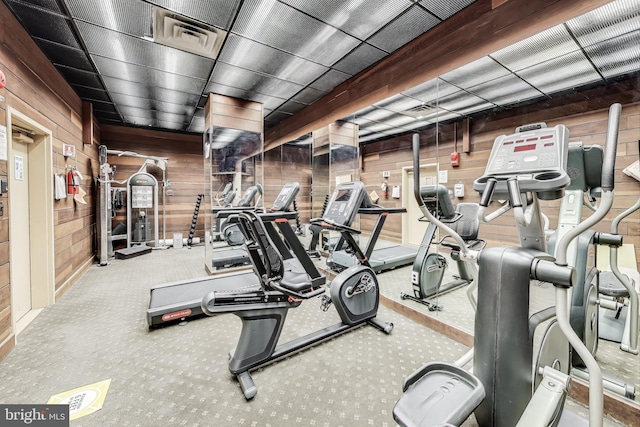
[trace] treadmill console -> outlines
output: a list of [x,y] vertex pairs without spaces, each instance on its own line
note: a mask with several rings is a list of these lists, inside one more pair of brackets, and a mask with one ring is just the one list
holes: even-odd
[[258,187],[256,186],[251,186],[246,189],[246,190],[242,197],[238,203],[239,208],[240,207],[247,207],[251,206],[251,204],[258,192]]
[[564,189],[568,184],[570,180],[566,172],[569,134],[568,129],[562,124],[548,129],[543,123],[533,126],[525,126],[518,128],[516,133],[509,135],[502,135],[496,138],[483,176],[474,181],[474,189],[482,194],[490,177],[498,181],[494,190],[494,198],[508,198],[507,179],[516,178],[521,192],[536,192],[541,199],[549,200],[561,197]]
[[338,184],[326,208],[323,218],[332,222],[338,225],[350,226],[352,223],[363,201],[366,194],[365,188],[363,182],[355,181],[357,182],[344,183]]
[[297,182],[286,183],[275,200],[270,210],[274,212],[277,211],[286,211],[290,210],[291,205],[295,199],[299,190],[299,183]]

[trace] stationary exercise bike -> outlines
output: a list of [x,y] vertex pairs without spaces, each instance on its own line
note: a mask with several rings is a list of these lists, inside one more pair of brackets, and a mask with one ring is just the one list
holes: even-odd
[[[202,311],[210,316],[227,313],[236,314],[242,321],[242,330],[237,346],[230,356],[229,369],[238,380],[244,396],[248,400],[256,396],[257,390],[249,371],[365,324],[369,324],[388,334],[392,331],[393,324],[383,322],[376,318],[379,301],[379,286],[375,275],[352,236],[360,232],[343,224],[351,222],[366,195],[364,185],[360,182],[338,184],[323,217],[311,222],[324,228],[340,232],[343,237],[361,260],[361,264],[350,267],[335,277],[331,282],[328,296],[324,295],[326,279],[317,269],[302,246],[289,222],[295,218],[296,213],[269,213],[243,212],[232,215],[229,219],[241,229],[254,271],[261,281],[259,285],[236,290],[211,292],[202,299]],[[284,344],[277,345],[289,309],[297,307],[304,301],[321,295],[321,309],[327,311],[332,304],[340,316],[341,322]]]
[[[552,128],[527,127],[512,135],[502,135],[496,139],[484,175],[474,182],[474,189],[481,193],[479,217],[485,221],[490,221],[510,210],[514,213],[521,247],[498,247],[486,248],[479,252],[464,248],[460,237],[421,205],[424,215],[461,244],[463,259],[478,260],[478,293],[473,350],[453,364],[435,362],[429,363],[405,380],[403,395],[393,409],[394,419],[402,426],[460,425],[473,411],[479,426],[576,425],[576,416],[565,410],[564,404],[570,379],[568,375],[571,364],[570,349],[577,351],[587,367],[589,375],[589,420],[591,427],[602,426],[603,412],[603,390],[602,373],[591,353],[573,329],[569,320],[568,291],[576,282],[575,268],[567,265],[568,246],[572,239],[605,217],[612,204],[618,126],[621,108],[619,104],[611,106],[603,168],[601,201],[595,213],[570,230],[558,241],[556,262],[546,251],[546,239],[539,201],[559,199],[570,181],[566,171],[568,133],[562,124]],[[555,289],[556,305],[529,316],[530,280],[553,283]],[[534,352],[533,336],[537,327],[549,319],[549,324],[540,343],[539,351]],[[419,141],[416,134],[413,141],[414,157],[414,171],[419,171]],[[508,200],[507,204],[488,214],[486,210],[492,200]],[[473,373],[461,368],[473,358]],[[417,178],[414,193],[420,193]]]
[[[435,224],[430,222],[424,235],[412,269],[411,281],[413,289],[413,295],[401,292],[401,299],[409,299],[427,306],[430,311],[442,310],[443,306],[429,298],[443,294],[473,282],[474,278],[472,270],[466,261],[460,257],[461,248],[457,242],[451,240],[448,234],[435,243],[434,239],[438,228]],[[417,201],[419,205],[424,204],[429,211],[434,213],[439,220],[446,224],[459,234],[469,249],[476,250],[482,249],[485,245],[485,241],[477,239],[479,226],[479,221],[477,216],[478,205],[474,203],[460,203],[455,210],[445,186],[439,185],[428,185],[420,188],[420,197]],[[451,251],[450,257],[457,263],[458,274],[452,282],[442,283],[448,263],[446,258],[441,254],[431,250],[432,243],[448,247]]]

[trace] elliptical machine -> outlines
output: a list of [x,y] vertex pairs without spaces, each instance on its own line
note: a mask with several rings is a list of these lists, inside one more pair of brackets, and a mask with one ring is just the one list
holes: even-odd
[[[545,251],[546,241],[539,200],[559,199],[570,180],[566,172],[568,133],[562,125],[551,128],[528,129],[523,132],[497,137],[484,175],[474,182],[474,189],[482,193],[479,216],[487,222],[513,208],[522,247],[494,247],[477,252],[463,248],[463,259],[477,260],[479,269],[477,284],[478,293],[473,350],[453,364],[431,362],[405,380],[404,393],[393,409],[394,419],[403,426],[435,426],[445,424],[460,425],[473,411],[479,426],[550,425],[575,425],[575,421],[563,407],[569,382],[570,346],[581,356],[589,371],[589,422],[592,427],[602,427],[603,411],[602,373],[590,351],[576,334],[569,321],[568,291],[576,282],[576,270],[566,264],[567,248],[572,239],[603,218],[612,205],[617,135],[621,106],[615,103],[610,110],[602,184],[602,199],[595,213],[567,233],[558,243],[556,261]],[[554,284],[556,300],[555,306],[529,317],[529,289],[531,279]],[[533,334],[540,323],[553,318],[541,342],[538,357],[534,360]],[[486,209],[493,198],[508,200],[508,204],[485,216]],[[447,233],[453,231],[436,218],[422,205],[424,215]],[[419,171],[419,141],[416,134],[413,141],[414,157],[414,171]],[[473,356],[473,374],[462,368]],[[414,193],[419,197],[419,185],[416,177]],[[463,240],[457,235],[452,235],[456,241]]]
[[[431,311],[442,310],[443,306],[429,298],[440,295],[473,282],[474,277],[466,262],[460,256],[461,249],[458,243],[450,240],[450,235],[445,235],[435,244],[451,248],[451,258],[457,263],[458,276],[454,276],[454,281],[442,284],[448,263],[446,258],[438,252],[432,252],[430,248],[438,228],[435,224],[430,222],[424,235],[412,269],[411,280],[414,294],[401,293],[401,300],[409,299],[424,305]],[[478,205],[473,203],[460,203],[455,210],[445,186],[439,185],[427,185],[420,188],[420,204],[425,204],[427,209],[435,214],[438,219],[449,226],[461,237],[468,248],[474,250],[481,250],[485,245],[485,241],[477,239],[479,227],[478,213]]]
[[[319,272],[295,234],[288,220],[294,220],[296,213],[268,213],[244,212],[233,214],[228,220],[239,225],[245,239],[245,244],[250,256],[254,271],[261,281],[259,285],[242,289],[209,292],[202,300],[202,311],[209,316],[227,313],[236,314],[242,321],[243,327],[237,346],[230,356],[229,369],[238,380],[246,400],[256,396],[257,390],[249,371],[267,365],[278,359],[368,323],[387,334],[392,332],[393,324],[383,322],[376,318],[379,301],[379,286],[375,274],[352,236],[360,232],[346,225],[351,222],[366,195],[365,186],[360,182],[338,184],[323,217],[311,221],[324,228],[339,231],[362,262],[345,270],[331,281],[329,296],[325,295],[326,278]],[[303,301],[322,295],[321,308],[325,312],[333,303],[342,322],[278,346],[278,341],[289,309],[298,307]]]

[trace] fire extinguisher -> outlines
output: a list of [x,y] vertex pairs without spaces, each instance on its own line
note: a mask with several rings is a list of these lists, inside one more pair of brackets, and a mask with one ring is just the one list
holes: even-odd
[[450,155],[450,159],[452,167],[459,167],[460,165],[460,156],[458,152],[457,151],[457,123],[454,123],[454,134],[453,151]]
[[384,181],[383,181],[381,185],[381,189],[382,197],[387,198],[388,194],[388,184],[386,180]]
[[67,182],[68,186],[67,191],[68,194],[79,194],[80,178],[75,168],[68,170],[67,178]]

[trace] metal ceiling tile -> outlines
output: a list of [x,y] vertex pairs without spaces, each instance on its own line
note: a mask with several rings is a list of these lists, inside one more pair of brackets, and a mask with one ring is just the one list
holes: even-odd
[[617,0],[581,16],[568,21],[566,24],[580,44],[584,47],[598,43],[608,39],[623,35],[632,32],[640,30],[640,6],[637,0]]
[[102,84],[97,74],[90,72],[76,69],[60,65],[56,65],[57,70],[63,75],[68,83],[83,86],[99,89],[103,88]]
[[457,86],[452,85],[441,79],[435,78],[403,92],[401,93],[405,95],[419,100],[425,103],[436,105],[438,98],[452,94],[460,90]]
[[383,121],[387,124],[393,127],[402,128],[416,121],[416,119],[402,114],[396,114],[391,116]]
[[398,94],[393,96],[382,101],[373,104],[377,107],[386,109],[395,112],[399,112],[421,105],[422,101],[416,99],[411,97],[406,96],[402,94]]
[[394,112],[381,108],[372,108],[365,111],[357,114],[357,118],[364,118],[368,120],[377,122],[385,120],[385,119],[394,115]]
[[152,37],[152,5],[138,0],[66,0],[69,6],[73,18],[81,20],[115,31],[124,33],[138,37]]
[[635,31],[628,34],[605,41],[585,48],[585,52],[592,62],[603,76],[608,78],[623,74],[640,71],[640,31]]
[[338,0],[318,0],[314,1],[302,0],[280,0],[283,2],[347,33],[361,40],[365,39],[374,33],[413,4],[408,0]]
[[585,84],[594,82],[602,79],[582,52],[574,52],[517,72],[520,77],[539,90],[546,94],[575,88]]
[[8,5],[11,7],[21,23],[31,36],[47,40],[75,48],[81,48],[78,43],[70,26],[69,20],[58,14],[51,12],[19,2],[12,1]]
[[180,115],[153,110],[124,106],[118,108],[127,122],[133,119],[142,119],[162,121],[166,122],[183,124],[188,124],[192,116]]
[[490,57],[486,56],[477,60],[451,71],[440,76],[440,78],[448,82],[461,88],[466,89],[496,78],[510,74],[510,72]]
[[232,31],[248,38],[324,65],[330,66],[354,48],[360,43],[356,38],[352,37],[336,28],[323,23],[291,7],[273,0],[245,0]]
[[267,119],[272,122],[277,123],[282,122],[282,121],[287,119],[293,115],[279,110],[276,110],[271,113],[265,117],[265,121]]
[[444,20],[448,18],[466,7],[471,4],[475,2],[475,0],[420,0],[419,4],[427,9],[441,19]]
[[280,111],[290,114],[294,114],[303,109],[307,107],[307,105],[291,100],[288,101],[279,106],[277,110]]
[[176,74],[203,79],[207,79],[213,67],[214,61],[207,58],[131,36],[113,31],[81,21],[77,21],[78,28],[90,53],[105,57],[148,67]]
[[253,92],[249,90],[232,87],[216,83],[210,82],[205,89],[205,93],[214,93],[251,101],[262,103],[264,110],[273,110],[283,103],[285,99],[270,96]]
[[176,104],[191,106],[195,107],[200,99],[200,95],[176,91],[164,88],[148,86],[143,84],[105,76],[103,79],[108,91],[114,96],[116,94],[123,94],[142,98],[153,99],[165,102]]
[[205,118],[203,117],[199,117],[194,115],[190,124],[187,131],[199,133],[203,133],[205,130]]
[[304,88],[304,86],[251,71],[241,68],[218,62],[215,67],[210,80],[211,82],[242,89],[284,99],[288,99]]
[[370,44],[389,53],[394,51],[440,23],[441,21],[423,9],[417,6],[413,6],[391,23],[387,25],[366,41]]
[[363,128],[367,130],[367,131],[374,132],[378,132],[389,131],[394,130],[394,126],[390,125],[385,122],[370,122],[370,124],[368,124]]
[[112,93],[111,96],[114,102],[119,108],[124,107],[134,107],[136,108],[152,110],[152,105],[153,101],[148,98],[141,98],[124,94],[116,93]]
[[170,121],[158,120],[157,122],[157,126],[162,128],[165,129],[180,131],[186,130],[189,124],[187,123],[172,122]]
[[109,96],[109,95],[106,91],[88,87],[77,85],[71,85],[74,90],[82,99],[90,101],[94,101],[111,102]]
[[35,40],[39,46],[47,56],[52,63],[64,65],[70,67],[87,71],[95,71],[87,56],[83,50],[70,47],[43,39],[35,38]]
[[139,98],[127,95],[114,93],[112,96],[113,101],[119,108],[122,106],[149,109],[161,112],[165,112],[183,116],[185,115],[192,116],[196,108],[194,105],[177,104],[160,101],[156,99]]
[[442,97],[438,101],[438,109],[443,109],[448,111],[457,113],[462,115],[493,108],[495,107],[495,105],[466,91],[461,91]]
[[209,0],[205,1],[163,0],[147,0],[148,2],[169,10],[179,13],[188,17],[223,29],[228,30],[239,7],[242,2],[241,0]]
[[543,97],[544,95],[517,76],[512,74],[505,76],[468,88],[467,90],[481,98],[500,106],[504,106],[518,103],[538,97]]
[[236,35],[230,34],[219,57],[220,61],[236,66],[273,76],[280,79],[304,85],[308,84],[327,71],[329,68],[271,47]]
[[95,55],[91,55],[99,71],[102,75],[126,80],[136,82],[143,83],[148,86],[155,86],[195,94],[201,94],[207,82],[206,80],[193,78],[166,72],[153,69],[126,62],[111,59]]
[[108,114],[114,114],[118,116],[119,117],[117,110],[114,105],[110,103],[100,102],[95,102],[97,103],[93,103],[93,108],[94,112],[98,112]]
[[385,52],[366,43],[363,43],[357,47],[336,63],[331,67],[337,70],[349,74],[354,75],[388,55]]
[[579,50],[579,47],[563,25],[558,25],[489,55],[511,71],[517,71],[549,60]]
[[292,100],[309,105],[321,98],[329,92],[327,92],[317,89],[313,87],[306,87],[291,98]]
[[58,13],[63,14],[63,12],[60,8],[56,0],[24,0],[19,1],[13,0],[4,0],[9,4],[16,3],[20,3],[27,4],[31,6],[35,6],[52,11]]
[[337,86],[351,77],[350,75],[334,69],[330,69],[329,71],[310,84],[311,87],[320,91],[325,92],[330,92]]
[[108,121],[122,123],[122,119],[121,119],[119,114],[110,112],[106,112],[97,110],[94,110],[94,116],[98,118],[101,122]]

